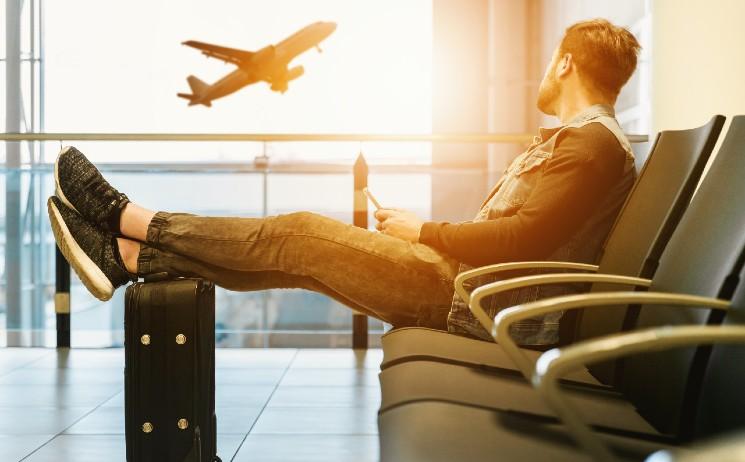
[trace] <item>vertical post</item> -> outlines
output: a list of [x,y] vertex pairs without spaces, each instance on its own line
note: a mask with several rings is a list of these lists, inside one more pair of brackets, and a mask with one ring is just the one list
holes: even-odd
[[[43,242],[41,228],[42,220],[37,220],[37,198],[41,199],[43,195],[40,188],[42,184],[41,175],[34,172],[37,162],[36,153],[39,143],[32,141],[28,143],[30,157],[31,169],[28,195],[29,199],[26,213],[30,215],[30,235],[31,239],[30,246],[31,311],[32,345],[44,344],[45,317],[44,308],[44,292],[42,272],[42,262]],[[28,0],[30,11],[29,20],[30,52],[30,116],[27,125],[32,133],[37,131],[37,93],[36,70],[38,65],[37,56],[37,19],[36,0]]]
[[[269,159],[267,155],[267,144],[265,140],[262,144],[262,152],[261,156],[257,156],[254,160],[256,166],[261,167],[262,171],[262,218],[268,217],[268,175]],[[270,348],[270,340],[268,316],[268,307],[270,298],[267,290],[261,291],[262,307],[262,317],[261,328],[263,332],[263,348]]]
[[55,259],[55,274],[56,278],[55,297],[54,301],[55,305],[57,336],[57,348],[70,348],[70,266],[57,246],[56,249]]
[[[4,271],[6,279],[6,326],[9,346],[20,345],[22,336],[21,329],[23,324],[22,289],[22,251],[23,239],[21,215],[21,178],[20,174],[21,154],[21,143],[6,141],[5,216],[5,254]],[[5,6],[6,48],[5,65],[6,75],[5,102],[6,132],[21,132],[22,105],[21,80],[21,1],[6,1]]]
[[[353,169],[354,184],[353,197],[353,225],[367,229],[368,225],[368,218],[367,199],[362,190],[367,187],[369,168],[361,151],[355,162]],[[353,315],[353,349],[368,349],[368,320],[366,315],[355,313]]]

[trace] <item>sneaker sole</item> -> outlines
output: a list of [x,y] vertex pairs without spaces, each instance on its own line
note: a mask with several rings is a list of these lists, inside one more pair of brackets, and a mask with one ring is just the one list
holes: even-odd
[[74,239],[57,206],[50,199],[47,204],[52,229],[55,239],[61,251],[86,288],[98,299],[102,301],[107,301],[112,297],[114,290],[113,285],[100,268],[91,260]]
[[62,148],[57,157],[55,161],[54,167],[55,189],[55,194],[66,206],[79,213],[79,212],[70,202],[66,197],[60,186],[58,167],[60,158],[70,150],[73,146],[67,146]]

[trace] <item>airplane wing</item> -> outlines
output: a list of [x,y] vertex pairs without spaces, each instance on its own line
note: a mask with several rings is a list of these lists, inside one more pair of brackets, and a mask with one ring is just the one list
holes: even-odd
[[201,50],[205,56],[219,59],[229,63],[239,65],[250,59],[255,53],[248,51],[226,47],[219,46],[197,41],[190,41],[181,42],[184,45]]

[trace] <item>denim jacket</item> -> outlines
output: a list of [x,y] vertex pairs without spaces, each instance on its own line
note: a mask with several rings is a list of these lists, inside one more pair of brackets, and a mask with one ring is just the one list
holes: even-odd
[[[612,188],[593,214],[569,240],[558,248],[546,260],[595,263],[604,242],[635,179],[634,157],[629,143],[615,118],[613,108],[605,105],[594,105],[583,111],[567,124],[550,130],[540,129],[541,136],[536,136],[527,150],[516,158],[506,170],[482,206],[474,221],[490,220],[514,214],[525,202],[531,191],[542,178],[544,161],[551,158],[555,144],[561,132],[568,128],[578,128],[590,123],[599,122],[615,136],[626,153],[623,175],[616,185]],[[500,309],[544,298],[581,292],[587,289],[585,284],[555,284],[510,290],[487,298],[481,303],[492,319]],[[557,312],[515,323],[511,327],[510,333],[517,343],[524,345],[553,345],[559,342],[559,321],[563,313]],[[453,333],[494,341],[491,336],[474,317],[465,302],[455,293],[448,317],[448,330]],[[482,276],[466,281],[465,288],[469,291],[488,283],[513,277],[540,273],[539,269]],[[461,264],[459,272],[471,269],[469,265]]]

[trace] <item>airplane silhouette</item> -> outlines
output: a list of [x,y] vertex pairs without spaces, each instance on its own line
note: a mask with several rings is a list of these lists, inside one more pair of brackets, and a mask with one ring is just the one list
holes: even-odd
[[288,64],[298,55],[314,47],[321,51],[319,43],[336,30],[336,24],[332,22],[316,22],[302,29],[275,45],[270,45],[256,52],[247,51],[190,40],[182,44],[201,50],[205,56],[220,59],[228,63],[235,64],[238,68],[218,81],[211,85],[204,82],[192,75],[187,78],[192,94],[178,93],[177,96],[189,100],[189,106],[200,104],[211,108],[212,101],[235,92],[245,86],[261,81],[269,82],[271,90],[283,93],[288,90],[288,82],[304,74],[303,66],[288,68]]

